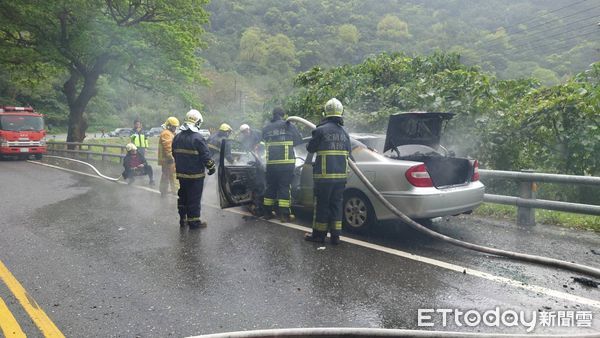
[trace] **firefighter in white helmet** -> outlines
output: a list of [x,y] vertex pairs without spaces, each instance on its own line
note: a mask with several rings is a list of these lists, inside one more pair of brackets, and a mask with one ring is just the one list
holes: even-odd
[[185,121],[180,127],[180,131],[174,138],[172,148],[172,154],[175,160],[176,170],[176,176],[179,181],[178,200],[178,210],[180,217],[180,227],[188,225],[190,229],[195,229],[208,226],[206,222],[201,220],[201,200],[204,184],[205,172],[207,169],[210,176],[216,172],[214,161],[211,159],[209,150],[205,140],[199,132],[199,128],[203,121],[202,113],[192,108],[186,115]]
[[162,126],[163,130],[161,132],[159,137],[158,154],[158,163],[162,169],[162,173],[159,188],[162,197],[166,197],[170,189],[171,193],[175,194],[178,189],[175,173],[175,161],[172,152],[172,145],[176,130],[180,125],[179,120],[175,117],[172,116],[168,118]]
[[339,100],[332,98],[324,105],[324,118],[312,133],[312,137],[307,146],[307,152],[316,154],[313,169],[315,212],[315,216],[313,220],[312,233],[305,235],[305,240],[315,242],[323,243],[329,230],[331,237],[331,244],[338,244],[342,225],[342,211],[343,195],[348,175],[348,159],[351,154],[351,145],[349,136],[343,127],[343,106]]

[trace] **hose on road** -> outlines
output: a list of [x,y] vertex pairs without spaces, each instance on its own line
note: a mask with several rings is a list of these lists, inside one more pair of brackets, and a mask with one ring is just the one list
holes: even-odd
[[[356,165],[353,161],[348,161],[349,165],[353,171],[370,192],[387,208],[392,212],[403,222],[407,224],[415,230],[437,239],[451,244],[457,246],[472,250],[523,261],[561,268],[567,270],[581,273],[600,278],[600,269],[583,265],[546,257],[520,253],[488,247],[459,240],[434,231],[416,222],[404,214],[387,200],[371,183]],[[317,128],[314,124],[300,117],[293,116],[288,118],[288,121],[298,122],[303,124],[312,129]]]
[[89,163],[82,161],[65,157],[50,155],[44,155],[44,157],[50,158],[54,158],[71,161],[76,163],[83,164],[91,168],[98,176],[107,180],[115,182],[119,181],[120,177],[116,178],[109,177],[104,175],[97,170],[94,166]]

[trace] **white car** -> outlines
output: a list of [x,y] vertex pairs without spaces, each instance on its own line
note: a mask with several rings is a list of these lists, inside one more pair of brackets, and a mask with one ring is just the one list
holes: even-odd
[[[352,141],[352,154],[358,167],[375,187],[392,204],[409,217],[419,220],[464,213],[469,213],[483,202],[484,186],[479,180],[477,160],[457,157],[439,146],[443,123],[453,117],[452,113],[418,113],[397,114],[390,116],[386,135],[368,134],[350,134]],[[232,165],[221,158],[219,169],[219,189],[222,208],[250,204],[254,207],[250,210],[260,210],[261,196],[264,190],[264,170],[263,159],[252,153],[237,152],[237,159]],[[346,230],[363,230],[381,220],[396,219],[395,215],[374,197],[354,173],[350,172],[344,195],[343,208],[343,223]],[[313,208],[313,193],[312,162],[315,156],[307,151],[304,143],[296,146],[296,167],[292,188],[292,203],[293,207]],[[228,140],[232,145],[232,151],[236,149],[235,142]]]

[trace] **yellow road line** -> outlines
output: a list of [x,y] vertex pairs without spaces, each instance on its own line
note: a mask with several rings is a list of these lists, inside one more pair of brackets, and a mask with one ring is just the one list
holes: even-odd
[[31,297],[1,261],[0,262],[0,279],[2,279],[8,288],[19,301],[24,309],[45,337],[65,337],[62,333],[39,306],[35,300]]
[[22,330],[20,326],[13,315],[8,308],[2,298],[0,298],[0,327],[5,337],[26,337],[25,333]]

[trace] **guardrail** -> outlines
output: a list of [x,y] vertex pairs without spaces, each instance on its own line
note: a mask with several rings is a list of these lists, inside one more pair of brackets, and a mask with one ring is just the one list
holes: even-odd
[[[100,158],[101,161],[105,161],[110,158],[116,158],[121,163],[126,154],[125,146],[121,145],[88,143],[68,142],[63,142],[49,141],[47,144],[48,151],[54,154],[61,155],[66,155],[71,154],[88,160],[96,158]],[[146,155],[152,154],[156,154],[157,150],[156,148],[146,148]],[[155,162],[158,160],[156,156],[145,156],[146,160]],[[108,152],[109,149],[119,149],[118,152]],[[95,151],[91,148],[102,149],[100,152]],[[73,146],[74,149],[68,149],[69,146]]]
[[[537,186],[538,182],[569,184],[579,184],[600,186],[600,177],[536,173],[531,170],[524,170],[520,172],[479,169],[481,178],[496,178],[520,181],[520,197],[490,194],[484,194],[484,202],[517,206],[517,225],[535,225],[535,208],[593,215],[600,215],[600,206],[547,200],[536,199]],[[121,163],[126,153],[125,146],[110,144],[80,143],[72,142],[59,142],[49,141],[48,146],[48,151],[57,154],[71,154],[90,159],[98,156],[103,162],[109,158],[118,158]],[[146,153],[156,153],[157,148],[147,148]],[[155,156],[146,156],[147,161],[158,161]],[[120,149],[118,153],[109,153],[106,149]],[[92,151],[92,148],[102,148],[101,152]],[[69,145],[73,145],[75,149],[67,149]]]
[[594,205],[536,199],[537,186],[537,182],[569,184],[579,184],[600,186],[600,177],[537,173],[532,170],[522,170],[521,172],[509,171],[503,171],[480,169],[479,172],[482,179],[489,178],[498,178],[515,180],[519,182],[520,186],[520,197],[515,197],[511,196],[488,194],[484,194],[484,201],[491,203],[510,205],[517,207],[517,224],[522,225],[535,225],[535,208],[586,214],[593,215],[600,215],[600,205]]

